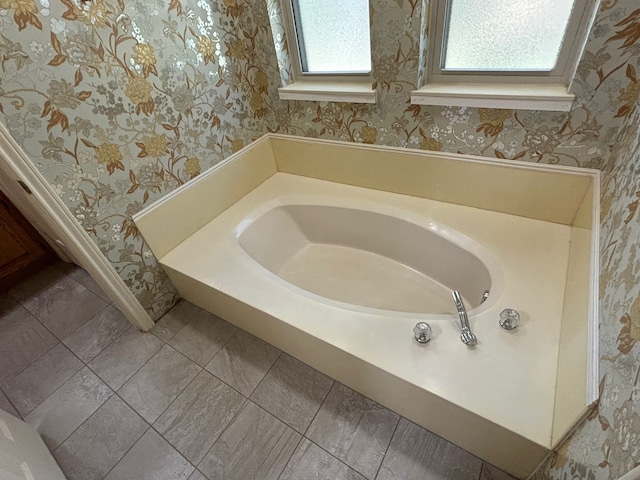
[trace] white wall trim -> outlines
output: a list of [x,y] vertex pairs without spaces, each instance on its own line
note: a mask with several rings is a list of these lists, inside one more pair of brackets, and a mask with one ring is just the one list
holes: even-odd
[[411,92],[411,103],[421,105],[455,106],[481,108],[492,108],[570,112],[575,96],[567,91],[567,87],[562,85],[534,84],[429,84]]
[[322,101],[343,102],[354,103],[368,103],[372,104],[376,103],[376,90],[372,89],[372,81],[353,82],[347,81],[336,81],[330,82],[317,80],[313,81],[305,80],[307,81],[296,81],[278,89],[280,100]]
[[599,390],[600,376],[600,339],[599,334],[600,312],[599,294],[600,276],[600,212],[601,190],[601,172],[596,170],[595,174],[592,213],[592,229],[591,261],[590,296],[591,296],[588,326],[588,350],[589,354],[587,367],[588,371],[587,396],[587,404],[590,405],[597,401],[600,394]]
[[[147,331],[154,326],[154,322],[88,234],[82,227],[18,144],[11,136],[4,124],[0,123],[0,155],[4,161],[0,161],[0,172],[5,179],[15,180],[14,187],[5,192],[18,208],[26,202],[31,205],[32,214],[36,215],[40,228],[72,258],[89,273],[131,323],[140,330]],[[22,180],[32,192],[31,196],[15,186],[18,180]]]

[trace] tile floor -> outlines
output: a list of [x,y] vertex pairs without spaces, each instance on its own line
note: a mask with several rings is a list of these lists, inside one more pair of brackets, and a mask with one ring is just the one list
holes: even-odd
[[35,425],[69,479],[278,480],[392,480],[508,480],[512,477],[260,340],[183,300],[160,320],[151,333],[144,334],[134,330],[85,271],[59,262],[0,295],[0,407]]

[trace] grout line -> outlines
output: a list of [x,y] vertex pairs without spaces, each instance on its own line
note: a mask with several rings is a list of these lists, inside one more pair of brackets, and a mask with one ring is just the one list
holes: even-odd
[[165,412],[171,408],[171,407],[177,400],[194,382],[199,375],[205,370],[203,368],[196,364],[200,369],[193,377],[188,383],[176,396],[162,412],[158,416],[154,421],[150,423],[153,428],[164,438],[164,437],[159,431],[155,429],[155,424],[162,416]]
[[221,352],[231,340],[233,338],[237,336],[238,331],[245,331],[223,319],[220,319],[223,321],[230,324],[231,325],[236,329],[232,335],[224,342],[220,350],[216,353],[212,359],[213,360],[217,354]]
[[104,310],[107,306],[102,309],[93,316],[89,318],[86,322],[68,335],[62,340],[35,315],[28,310],[19,302],[18,303],[27,311],[29,315],[39,323],[43,328],[53,336],[57,343],[48,349],[36,358],[8,381],[4,381],[2,385],[9,383],[25,371],[36,362],[42,358],[54,348],[61,344],[77,357],[84,365],[88,365],[83,361],[70,349],[64,344],[63,340],[69,337],[73,333],[83,326],[90,320]]
[[[279,349],[278,349],[280,352],[273,363],[265,373],[265,374],[260,380],[257,385],[253,388],[251,392],[247,397],[247,398],[251,399],[252,395],[263,382],[268,375],[274,367],[275,365],[282,356],[283,355],[283,351]],[[270,344],[267,344],[275,348],[278,348]],[[255,401],[256,405],[258,405]]]
[[[117,391],[114,391],[114,395],[117,397],[129,408],[145,423],[151,428],[152,424],[143,417],[133,406],[129,404],[127,400],[120,395]],[[145,432],[146,434],[146,429]]]
[[480,470],[478,478],[478,480],[481,480],[483,476],[484,466],[485,468],[485,463],[486,462],[482,461]]
[[[229,428],[231,424],[233,424],[240,414],[244,409],[246,405],[250,400],[243,395],[244,401],[238,409],[232,418],[222,430],[211,445],[209,449],[205,453],[201,460],[200,460],[196,466],[196,469],[202,463],[216,443],[224,434]],[[210,478],[209,477],[205,475],[206,478]]]
[[[21,300],[15,297],[15,295],[11,292],[18,286],[40,275],[47,270],[51,270],[58,269],[61,274],[58,278],[50,278],[51,282],[49,282],[45,285],[41,286],[38,290],[38,292],[45,290],[53,285],[63,278],[70,275],[67,273],[63,273],[61,269],[58,265],[62,265],[65,263],[61,261],[59,262],[55,262],[42,268],[23,279],[19,281],[12,287],[7,290],[6,293],[23,307],[28,310]],[[28,298],[32,298],[36,293],[28,296]],[[76,283],[80,283],[73,279]]]
[[[374,477],[372,478],[376,479],[380,473],[380,471],[385,460],[390,446],[397,431],[400,422],[403,417],[399,415],[398,414],[398,419],[394,428],[394,430],[391,436],[388,444],[383,453],[383,457],[378,468]],[[393,410],[388,410],[391,411]]]
[[55,337],[57,338],[63,343],[68,338],[83,327],[110,306],[111,305],[107,304],[104,307],[99,310],[92,316],[86,320],[83,324],[78,326],[76,329],[69,333],[63,338]]
[[3,389],[0,386],[0,390],[6,399],[13,408],[17,414],[19,419],[23,420],[24,422],[24,418],[15,405]]
[[[6,293],[21,306],[28,314],[31,317],[47,331],[51,334],[56,341],[56,344],[52,346],[36,358],[15,375],[9,380],[2,383],[3,387],[14,381],[20,375],[59,345],[68,350],[85,366],[87,365],[73,353],[75,352],[72,351],[35,315],[19,300],[14,297],[10,292]],[[39,403],[23,416],[6,394],[5,395],[22,420],[25,418],[31,413],[79,372],[83,369],[81,367]],[[66,273],[61,278],[67,277],[82,286],[82,285]],[[59,279],[43,288],[45,289],[56,283]],[[38,294],[35,293],[28,298],[31,298]],[[38,274],[38,272],[32,275],[32,277]],[[28,317],[21,320],[22,321],[26,320]]]
[[93,412],[77,427],[66,437],[59,444],[53,451],[51,451],[52,455],[74,434],[88,421],[115,395],[115,391],[109,387],[108,388],[112,393],[103,403],[98,406],[94,412]]
[[[264,379],[273,366],[272,364],[264,376],[248,395],[246,395],[237,388],[232,385],[219,377],[205,367],[204,366],[204,370],[222,382],[247,399],[251,398],[250,397]],[[241,331],[250,335],[252,335],[236,326],[237,331],[225,342],[223,346],[212,358],[207,364],[208,365],[221,353],[229,342],[235,337],[237,332]],[[275,363],[280,357],[283,352],[279,349],[280,353],[276,359],[273,363]],[[276,348],[274,345],[268,344]]]
[[[192,466],[195,471],[198,467],[189,460],[167,439],[157,430],[153,424],[150,424],[150,428],[144,433],[146,433],[150,430],[152,430],[159,435],[162,440],[166,442],[169,446],[185,460],[188,464]],[[190,475],[193,473],[191,471]]]
[[[149,358],[145,364],[138,369],[118,390],[114,390],[114,393],[139,416],[157,433],[175,449],[171,442],[167,439],[156,429],[154,425],[163,414],[175,403],[178,398],[195,380],[197,376],[204,371],[207,371],[202,367],[194,362],[181,352],[168,344],[164,344],[175,351],[196,365],[200,369],[189,382],[176,396],[162,412],[157,417],[153,422],[150,422],[142,416],[134,406],[128,403],[126,399],[119,394],[119,390],[127,383],[165,347],[162,347]],[[181,456],[185,456],[179,452]]]
[[[81,359],[80,359],[85,365],[89,366],[89,363],[99,356],[102,353],[106,350],[125,334],[130,328],[134,328],[127,319],[127,324],[128,324],[127,328],[110,342],[96,354],[89,359],[89,360],[85,362]],[[68,346],[67,348],[71,350]],[[112,306],[111,304],[108,306]],[[107,308],[109,307],[104,307]]]
[[[104,383],[115,392],[119,390],[149,362],[152,358],[156,356],[163,347],[160,347],[157,351],[152,354],[146,361],[127,378],[121,386],[116,389],[114,388],[106,381],[96,372],[93,370],[89,364],[87,364],[87,368],[88,368]],[[130,328],[125,331],[121,336],[125,334],[131,328],[136,328],[130,325]],[[94,359],[98,356],[97,355]]]
[[[108,472],[106,472],[102,479],[106,478],[119,464],[126,456],[138,443],[151,428],[147,421],[143,419],[149,426],[142,434],[124,454],[118,460],[111,468]],[[136,411],[135,413],[139,415]]]
[[[74,377],[81,371],[88,366],[81,360],[65,345],[61,342],[60,342],[51,349],[44,355],[41,358],[43,357],[52,350],[60,345],[67,350],[76,358],[81,362],[82,366],[52,391],[42,400],[38,404],[32,408],[25,414],[23,418],[25,418],[34,411],[47,400],[52,396]],[[110,391],[112,389],[109,387]],[[26,369],[31,367],[32,365]]]
[[[334,379],[333,380],[332,378],[333,382],[331,386],[325,395],[318,409],[315,413],[309,424],[305,430],[303,434],[304,437],[308,439],[307,434],[311,426],[315,420],[320,411],[324,405],[329,395],[334,388],[335,386],[338,382]],[[332,377],[327,377],[330,378]]]
[[[55,449],[51,451],[52,455],[56,451],[79,429],[80,429],[83,424],[87,421],[105,404],[114,396],[115,392],[111,388],[107,386],[111,392],[111,395],[101,404],[77,427],[61,441]],[[35,425],[31,425],[34,427],[35,429]],[[48,446],[47,444],[47,448],[49,448]]]
[[[304,440],[305,439],[318,448],[333,458],[340,463],[344,465],[351,471],[355,472],[359,475],[363,477],[365,479],[367,479],[366,475],[363,474],[350,465],[333,454],[307,437],[303,436]],[[377,475],[378,471],[377,473],[376,471],[376,477]]]
[[303,436],[293,428],[288,425],[282,420],[255,402],[248,398],[248,402],[252,403],[253,405],[264,412],[271,417],[273,417],[276,421],[280,423],[302,438]]
[[[0,386],[5,385],[14,379],[23,372],[27,369],[34,363],[45,355],[59,344],[62,343],[54,333],[50,330],[34,315],[25,308],[29,315],[31,317],[36,320],[37,323],[53,336],[57,343],[48,349],[32,361],[28,365],[15,375],[8,381],[4,381]],[[27,318],[20,320],[21,323]]]
[[62,341],[59,343],[67,350],[76,358],[84,365],[82,366],[88,366],[86,362],[85,362],[70,348]]
[[[187,322],[167,340],[157,337],[158,338],[167,344],[168,344],[191,323],[196,316],[201,312],[206,311],[194,304],[190,304],[196,307],[200,311],[194,315],[190,316]],[[177,307],[183,302],[190,303],[183,298],[178,302],[154,323],[157,325],[158,323],[164,316]],[[147,333],[154,333],[150,331]]]
[[228,387],[232,389],[232,390],[240,395],[246,399],[248,399],[248,397],[241,392],[236,388],[231,385],[216,375],[205,368],[203,370],[214,377]]
[[[225,385],[227,386],[239,394],[246,399],[250,398],[244,394],[235,387],[230,384],[212,372],[208,370],[205,365],[203,368],[203,370],[214,377]],[[224,347],[217,352],[207,364],[211,363],[216,356],[221,353],[224,348]],[[229,342],[230,340],[229,338],[225,344]],[[235,334],[231,336],[232,339]]]
[[[301,434],[300,437],[294,449],[293,449],[291,454],[284,465],[277,478],[277,480],[281,479],[282,475],[286,469],[300,446],[300,445],[305,437]],[[296,433],[300,433],[294,430],[296,429],[293,429]]]
[[6,385],[14,380],[18,376],[28,369],[30,367],[57,346],[62,343],[54,335],[54,339],[58,342],[52,346],[45,351],[40,355],[38,356],[21,370],[13,376],[8,379],[3,381],[0,385],[0,387],[6,386]]
[[[63,280],[66,279],[78,285],[82,290],[68,298],[65,303],[65,305],[85,291],[90,291],[86,287],[76,280],[71,277],[66,272],[65,274],[44,286],[24,300],[26,302],[31,299],[40,295],[45,291],[52,288]],[[23,308],[40,321],[40,314],[37,315],[30,310],[22,301],[14,297],[9,293]],[[45,303],[48,303],[48,301],[55,293],[48,296]],[[48,316],[50,313],[47,307],[47,312],[44,316]],[[57,308],[62,308],[64,304],[59,307]],[[39,274],[37,272],[34,276]]]
[[196,466],[196,469],[192,473],[191,475],[196,472],[200,474],[203,477],[208,480],[210,478],[203,474],[201,470],[199,470]]
[[[121,387],[114,391],[115,395],[119,398],[130,408],[147,423],[150,427],[152,429],[166,441],[170,444],[172,448],[176,449],[171,442],[167,439],[156,429],[154,425],[157,421],[176,401],[181,394],[192,384],[196,377],[204,371],[213,376],[224,384],[230,387],[235,391],[238,391],[227,384],[200,365],[195,362],[182,352],[171,345],[167,342],[154,335],[154,337],[161,341],[164,344],[141,366],[123,383]],[[158,416],[153,422],[149,422],[138,412],[136,408],[128,403],[127,400],[120,395],[119,390],[125,385],[159,353],[165,346],[170,348],[198,367],[200,369],[193,378],[178,394],[171,402]],[[245,399],[243,403],[236,414],[229,423],[225,429],[233,422],[246,403],[247,399],[241,392],[237,392]],[[189,463],[195,468],[197,467],[187,460],[182,453],[178,452]],[[235,335],[235,331],[234,333],[225,343],[225,344]],[[94,374],[100,378],[98,374],[92,370],[91,370]],[[184,329],[191,321],[191,319],[188,323],[183,326]],[[216,354],[220,352],[223,349],[221,348]],[[105,384],[108,383],[101,379]],[[220,435],[225,431],[223,430]],[[108,347],[105,347],[104,351]],[[87,365],[88,369],[90,367]],[[219,438],[219,436],[215,439]],[[208,452],[210,449],[206,451]]]
[[[324,405],[331,392],[338,384],[346,387],[345,385],[332,378],[334,383],[327,393],[320,407],[314,416],[314,417],[304,433],[304,437],[312,443],[340,462],[347,466],[351,470],[358,473],[365,478],[369,478],[366,475],[353,466],[350,465],[322,447],[309,438],[307,434],[313,422]],[[402,416],[391,410],[384,407],[387,410],[399,416],[398,419],[394,427],[393,432],[383,454],[383,457],[376,471],[375,476],[371,478],[373,479],[377,478],[391,443],[401,420]],[[373,401],[368,397],[354,390],[352,391],[366,399]]]
[[106,346],[98,353],[85,363],[88,367],[93,360],[99,356],[117,341],[126,333],[132,328],[136,328],[132,326],[134,325],[129,324],[127,328],[119,335]]
[[331,387],[328,389],[319,407],[312,418],[303,435],[306,437],[311,425],[312,425],[315,419],[325,403],[331,391],[338,382],[334,379],[330,377],[327,376],[328,379],[329,377],[332,381]]
[[[62,342],[85,325],[96,316],[108,307],[110,305],[105,302],[105,305],[83,323],[70,332],[63,338],[61,338],[52,331],[51,332],[56,338]],[[94,294],[89,289],[85,289],[90,293],[96,297],[100,301],[104,302],[100,297]],[[65,303],[65,304],[60,306],[60,308],[67,305],[74,297],[70,301]],[[80,295],[79,293],[76,297]]]

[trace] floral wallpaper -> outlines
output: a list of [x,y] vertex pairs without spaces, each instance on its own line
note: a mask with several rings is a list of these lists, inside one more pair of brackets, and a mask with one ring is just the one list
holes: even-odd
[[225,0],[218,2],[199,0],[126,0],[0,0],[0,118],[152,316],[156,319],[175,303],[178,297],[131,220],[131,215],[263,134],[279,75],[274,58],[274,46],[264,1]]
[[[602,168],[606,163],[618,131],[638,98],[640,86],[635,70],[639,57],[637,0],[604,0],[600,5],[585,52],[571,87],[577,98],[570,113],[544,112],[409,105],[410,92],[420,86],[419,79],[423,77],[424,51],[428,41],[422,12],[429,2],[418,0],[371,0],[372,50],[373,70],[378,98],[376,105],[305,102],[280,102],[275,110],[276,125],[268,127],[278,132],[359,142],[472,154],[553,164]],[[271,8],[272,29],[280,39],[279,50],[287,49],[288,45],[276,8]],[[278,61],[286,66],[287,55],[279,55]]]
[[640,92],[635,66],[640,56],[637,45],[637,11],[632,11],[633,0],[607,0],[602,3],[573,87],[578,97],[571,113],[410,106],[410,90],[417,88],[421,51],[426,43],[422,10],[427,4],[421,0],[371,0],[372,49],[378,101],[375,105],[279,101],[277,87],[291,81],[287,40],[281,25],[280,0],[174,0],[170,2],[131,0],[0,0],[0,118],[155,319],[174,304],[178,296],[131,222],[131,215],[267,131],[434,150],[443,150],[541,162],[604,168],[618,131]]
[[409,104],[410,91],[419,86],[427,41],[422,14],[429,0],[371,0],[372,56],[378,102],[373,105],[278,100],[277,88],[292,81],[288,42],[281,21],[280,0],[0,0],[0,118],[151,315],[156,319],[177,301],[177,294],[131,221],[131,215],[268,131],[359,142],[474,154],[501,158],[599,168],[603,169],[601,310],[602,395],[596,410],[538,477],[557,479],[615,479],[640,462],[640,268],[638,247],[640,232],[640,109],[636,108],[640,94],[640,11],[636,0],[602,0],[572,87],[578,99],[569,113],[415,106]]
[[640,107],[635,110],[626,120],[603,176],[601,211],[600,341],[601,369],[600,398],[595,409],[572,437],[563,445],[544,471],[539,472],[538,479],[570,480],[615,480],[640,464],[640,264],[638,260],[640,253],[640,153]]

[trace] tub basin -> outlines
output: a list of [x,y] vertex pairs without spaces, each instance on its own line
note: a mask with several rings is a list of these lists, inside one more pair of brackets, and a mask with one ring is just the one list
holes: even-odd
[[431,220],[425,226],[412,223],[402,218],[368,210],[325,205],[276,205],[256,218],[249,218],[238,230],[239,245],[257,262],[280,279],[313,294],[342,303],[346,309],[354,305],[377,309],[432,314],[444,314],[452,311],[451,290],[460,290],[469,309],[479,306],[483,291],[491,289],[491,276],[485,264],[467,248],[480,252],[482,247],[467,237]]

